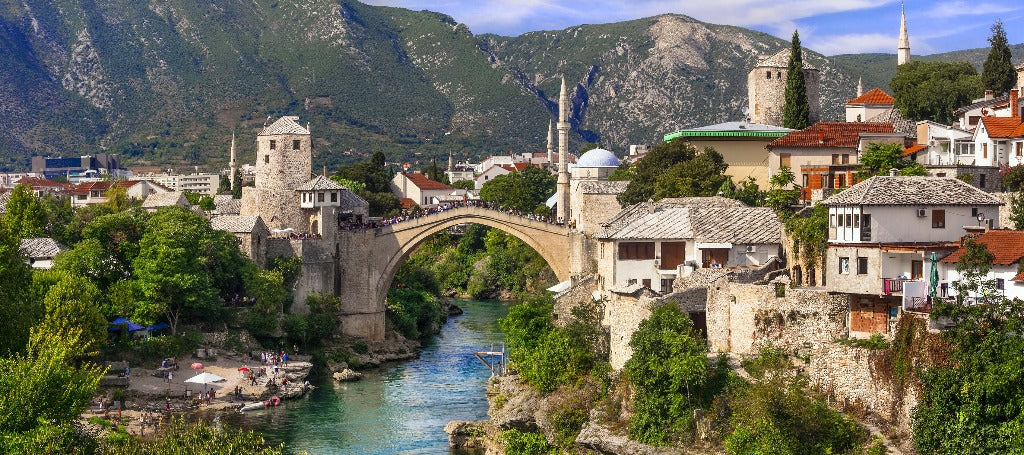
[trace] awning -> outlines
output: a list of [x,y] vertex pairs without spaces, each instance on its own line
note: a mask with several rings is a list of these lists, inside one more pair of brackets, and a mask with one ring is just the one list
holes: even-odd
[[546,207],[552,208],[556,205],[558,193],[557,192],[550,197],[549,197],[545,203]]
[[559,283],[546,289],[548,291],[557,294],[563,292],[567,290],[571,287],[571,281],[567,280]]
[[125,318],[118,318],[111,322],[111,327],[108,328],[108,331],[120,331],[122,325],[127,325],[127,332],[131,332],[148,329],[147,327],[137,324],[136,324]]

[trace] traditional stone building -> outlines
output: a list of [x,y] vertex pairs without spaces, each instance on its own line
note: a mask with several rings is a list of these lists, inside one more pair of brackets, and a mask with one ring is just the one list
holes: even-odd
[[256,142],[256,181],[254,187],[244,187],[240,212],[244,216],[260,216],[271,230],[292,228],[297,231],[304,231],[306,227],[306,219],[300,207],[299,196],[295,190],[309,181],[311,176],[312,142],[309,130],[298,124],[298,117],[285,116],[265,128],[258,134]]
[[214,229],[230,232],[237,237],[240,250],[262,267],[266,265],[266,248],[270,233],[260,216],[221,215],[211,219],[211,224]]
[[[786,48],[769,57],[760,59],[757,64],[748,75],[748,91],[749,113],[752,123],[783,126],[784,116],[786,81],[791,50]],[[821,117],[820,94],[820,72],[808,62],[804,53],[803,63],[806,90],[810,111],[810,123],[818,122]]]

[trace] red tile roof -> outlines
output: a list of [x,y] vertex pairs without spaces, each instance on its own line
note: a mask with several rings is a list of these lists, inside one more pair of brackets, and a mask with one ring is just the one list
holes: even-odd
[[97,181],[95,182],[84,182],[69,188],[66,192],[70,194],[86,194],[93,190],[100,190],[105,192],[107,190],[113,185],[113,182],[107,181]]
[[902,154],[904,156],[908,156],[919,152],[927,149],[928,145],[918,144],[915,143],[909,147],[904,150]]
[[894,98],[879,88],[875,88],[867,92],[860,96],[848,101],[847,104],[894,105]]
[[25,177],[15,182],[19,184],[24,184],[34,188],[39,187],[60,187],[65,185],[45,179],[33,177]]
[[400,198],[400,205],[402,209],[410,209],[418,205],[413,199],[409,198]]
[[[992,230],[982,234],[975,238],[975,242],[984,244],[987,248],[994,256],[992,263],[994,265],[1010,265],[1019,262],[1024,256],[1024,231],[1016,230]],[[965,249],[961,247],[948,256],[942,259],[941,262],[946,263],[956,263],[964,253]]]
[[501,167],[511,172],[518,172],[523,170],[531,164],[525,163],[515,163],[510,165],[501,165]]
[[858,146],[860,133],[894,133],[893,123],[847,122],[819,122],[803,130],[793,132],[772,141],[768,147],[846,147],[850,148]]
[[440,182],[431,179],[425,175],[420,173],[403,173],[404,176],[410,180],[410,182],[422,190],[430,190],[453,189],[453,188]]
[[1017,130],[1024,131],[1021,127],[1021,117],[982,117],[981,121],[984,125],[989,137],[1004,138],[1015,137]]

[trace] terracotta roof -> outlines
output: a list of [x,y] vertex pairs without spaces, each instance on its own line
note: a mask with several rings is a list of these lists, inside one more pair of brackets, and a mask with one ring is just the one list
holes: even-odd
[[60,187],[65,185],[45,179],[33,177],[25,177],[20,179],[15,183],[20,184],[24,184],[34,188],[37,187]]
[[512,172],[517,172],[521,171],[530,166],[530,164],[526,163],[514,163],[510,165],[499,165],[503,168]]
[[281,135],[285,134],[296,135],[310,135],[310,132],[305,128],[298,124],[299,116],[283,116],[272,124],[263,129],[258,135],[262,136],[271,135]]
[[424,174],[420,173],[403,173],[404,176],[409,179],[412,184],[423,190],[453,189],[453,188],[440,182],[431,179]]
[[400,198],[400,202],[401,208],[406,210],[414,207],[418,205],[413,199],[409,198]]
[[1020,129],[1021,125],[1021,117],[982,117],[981,121],[984,125],[988,133],[989,137],[1004,138],[1014,137],[1016,130]]
[[84,194],[94,190],[106,191],[115,183],[108,181],[97,181],[95,182],[84,182],[74,186],[67,190],[67,193],[74,194]]
[[[984,244],[994,257],[992,265],[1009,265],[1020,262],[1024,255],[1024,231],[1014,230],[990,230],[974,238],[976,243]],[[956,263],[966,251],[962,246],[940,261],[944,263]],[[1019,275],[1012,280],[1018,281]]]
[[905,149],[902,154],[904,156],[908,156],[922,151],[927,149],[928,147],[927,145],[919,144],[914,143],[913,145]]
[[862,95],[848,101],[847,104],[884,105],[890,105],[894,104],[894,98],[879,88],[875,88],[870,90]]
[[1011,279],[1011,281],[1024,281],[1024,272],[1020,272]]
[[874,176],[826,199],[822,204],[828,206],[887,206],[978,205],[1003,205],[996,197],[955,178],[935,177]]
[[894,133],[893,123],[845,122],[819,122],[803,130],[792,132],[771,142],[767,147],[857,147],[861,133]]

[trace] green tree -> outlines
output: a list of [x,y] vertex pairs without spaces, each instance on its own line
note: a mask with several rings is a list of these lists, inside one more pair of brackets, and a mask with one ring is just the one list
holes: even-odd
[[635,411],[630,420],[628,431],[630,436],[639,441],[652,444],[664,444],[681,438],[681,433],[689,430],[692,425],[692,410],[706,397],[704,387],[708,382],[711,372],[708,360],[706,342],[695,332],[690,318],[680,310],[675,302],[670,302],[654,308],[649,318],[642,321],[629,342],[634,354],[625,364],[624,372],[633,385]]
[[1001,20],[997,20],[991,28],[992,34],[988,39],[991,47],[987,57],[983,65],[982,78],[985,89],[992,90],[997,94],[1007,93],[1013,88],[1016,82],[1016,70],[1013,65],[1011,51],[1009,47],[1007,37]]
[[532,212],[538,205],[542,204],[555,192],[556,178],[548,172],[532,166],[529,166],[520,171],[498,176],[484,183],[480,192],[480,199],[506,207],[528,212]]
[[957,261],[955,268],[961,278],[952,284],[957,292],[957,301],[961,304],[965,304],[965,299],[972,297],[978,301],[986,303],[991,300],[1000,298],[1001,293],[996,287],[995,281],[987,278],[988,273],[995,258],[994,254],[987,248],[986,244],[978,242],[972,238],[968,238],[961,244],[964,252]]
[[60,334],[80,329],[79,349],[82,354],[93,355],[102,347],[107,335],[107,321],[101,313],[98,303],[99,291],[91,281],[84,277],[64,273],[48,290],[44,298],[45,316],[37,328],[42,332]]
[[475,182],[472,180],[459,180],[451,184],[452,187],[469,191],[475,190]]
[[284,280],[281,272],[270,270],[250,270],[245,279],[245,286],[247,295],[254,299],[248,310],[248,317],[245,325],[255,336],[268,336],[274,334],[278,326],[278,320],[283,311],[284,299],[289,295],[283,286]]
[[904,116],[911,119],[930,120],[949,125],[955,119],[952,111],[968,104],[983,93],[983,81],[972,64],[965,62],[927,62],[914,60],[898,66],[896,75],[891,82],[896,107],[900,109]]
[[99,380],[105,369],[90,363],[81,363],[82,347],[87,344],[80,328],[71,328],[65,332],[51,332],[44,330],[33,330],[26,352],[9,357],[0,358],[0,411],[0,433],[13,432],[20,433],[29,431],[38,426],[41,420],[59,423],[67,423],[81,414],[97,387]]
[[47,212],[40,200],[33,195],[31,188],[23,184],[19,184],[12,191],[6,206],[6,212],[3,217],[3,221],[7,226],[11,234],[20,239],[45,236],[47,224]]
[[617,197],[621,205],[626,206],[653,199],[660,199],[664,197],[697,196],[715,196],[728,178],[723,174],[727,167],[722,156],[716,151],[710,148],[700,151],[679,137],[671,141],[662,143],[654,147],[644,158],[622,173],[632,177],[625,191]]
[[199,198],[198,205],[201,209],[208,212],[216,209],[213,197],[208,195],[204,195]]
[[127,188],[114,184],[112,184],[105,194],[106,200],[105,204],[110,207],[112,212],[116,213],[124,211],[131,207],[132,203],[127,194]]
[[765,199],[765,204],[780,213],[789,211],[791,207],[798,203],[801,191],[799,187],[794,188],[796,179],[795,175],[788,166],[782,166],[770,179],[770,189],[766,192]]
[[1011,198],[1010,213],[1010,221],[1014,223],[1014,228],[1018,230],[1024,229],[1024,191],[1019,191]]
[[787,68],[787,77],[785,95],[784,118],[784,127],[793,129],[800,130],[810,127],[810,108],[806,90],[806,83],[802,58],[803,54],[798,31],[794,31],[791,44],[791,53]]
[[251,431],[217,428],[201,420],[191,422],[183,418],[174,418],[164,430],[154,438],[142,439],[131,436],[122,441],[105,442],[102,452],[107,455],[168,455],[191,454],[227,455],[241,454],[264,455],[280,455],[284,452],[282,446],[274,447],[270,445],[258,433]]
[[891,144],[873,143],[868,146],[859,159],[860,163],[860,169],[857,176],[862,180],[878,175],[889,175],[892,169],[896,169],[901,176],[922,176],[927,175],[927,170],[918,162],[904,158],[902,144]]
[[718,191],[722,196],[738,200],[750,206],[760,206],[764,205],[765,193],[761,191],[753,177],[749,177],[739,182],[739,186],[733,183],[730,176]]
[[30,302],[27,283],[31,283],[33,274],[19,250],[20,242],[11,232],[6,223],[0,223],[0,322],[0,356],[15,352],[21,351],[24,347],[28,340],[29,328],[35,321],[35,311],[25,302]]
[[242,187],[243,183],[240,171],[236,171],[232,182],[231,193],[233,199],[241,199],[242,193]]

